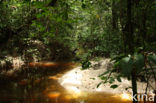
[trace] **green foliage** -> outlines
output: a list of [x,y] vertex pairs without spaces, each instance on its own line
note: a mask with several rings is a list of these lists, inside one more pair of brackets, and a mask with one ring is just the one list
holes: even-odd
[[149,62],[151,62],[156,65],[156,55],[154,55],[150,54],[149,56],[148,54],[148,58]]
[[109,82],[111,85],[114,81],[115,83],[115,79],[112,77],[109,78]]
[[109,87],[114,89],[118,87],[118,85],[114,85],[116,84],[112,85]]
[[121,68],[122,74],[128,77],[129,75],[130,77],[133,67],[133,61],[131,57],[132,56],[127,56],[129,57],[125,57],[121,59],[119,64],[119,68]]
[[103,82],[103,81],[99,83],[98,82],[97,89]]
[[91,64],[90,62],[86,60],[87,61],[82,61],[82,68],[83,70],[89,68]]
[[90,53],[85,53],[87,54],[84,54],[81,61],[82,69],[83,70],[87,69],[91,66],[91,62],[89,61],[90,55]]
[[131,75],[133,67],[134,69],[135,67],[135,70],[138,74],[142,71],[144,66],[145,66],[145,60],[144,55],[136,53],[134,55],[130,55],[125,57],[121,55],[121,56],[114,58],[112,59],[116,61],[115,62],[114,67],[117,68],[121,69],[121,72],[124,76],[129,77]]
[[134,54],[134,66],[136,67],[137,71],[137,73],[140,73],[141,72],[143,67],[145,66],[145,60],[144,62],[145,59],[143,55],[141,54]]
[[[103,83],[110,83],[110,84],[114,83],[115,79],[116,78],[116,79],[118,82],[122,82],[121,77],[123,76],[129,78],[127,79],[131,79],[132,70],[136,70],[135,71],[137,75],[144,74],[145,72],[144,72],[143,72],[145,68],[145,59],[144,55],[143,55],[140,53],[136,53],[133,55],[129,55],[127,56],[121,55],[117,57],[114,57],[113,60],[114,61],[115,59],[114,68],[112,71],[108,70],[100,75],[99,76],[103,81],[99,83],[97,87],[98,87]],[[155,60],[156,60],[154,55],[149,55],[147,56],[149,61],[149,62],[153,62],[154,64]],[[112,77],[111,78],[111,74],[113,71],[117,71],[116,70],[120,71],[118,75],[116,77]],[[110,87],[112,88],[117,88],[118,86],[119,85],[115,85],[115,84]],[[147,72],[146,70],[146,74]]]
[[122,81],[120,77],[119,75],[117,78],[118,83],[119,82],[123,82]]
[[[115,69],[111,70],[107,70],[107,71],[103,73],[98,76],[102,81],[97,85],[97,89],[101,84],[109,83],[113,85],[112,86],[111,88],[116,88],[114,83],[114,86],[113,84],[115,81],[115,79],[120,82],[121,82],[121,80],[120,75],[116,77],[115,77],[111,75],[115,70]],[[117,85],[117,87],[118,87],[118,86]]]
[[[50,0],[0,0],[0,45],[0,57],[4,58],[4,56],[11,55],[15,57],[19,55],[25,56],[26,61],[30,61],[30,58],[38,58],[38,60],[42,60],[65,61],[76,56],[76,59],[80,61],[82,65],[82,69],[86,69],[92,66],[90,60],[96,57],[111,57],[114,62],[114,70],[109,70],[98,76],[102,81],[96,86],[98,87],[104,83],[109,83],[112,85],[110,87],[114,89],[119,85],[113,84],[115,81],[122,82],[121,78],[122,76],[127,77],[131,80],[132,73],[136,75],[136,79],[140,76],[153,75],[155,78],[155,73],[156,57],[154,54],[156,51],[156,35],[155,37],[156,31],[155,29],[156,25],[156,21],[155,17],[156,11],[155,0],[134,0],[129,6],[128,2],[131,0],[57,0],[54,6],[48,4],[52,1]],[[118,72],[119,75],[113,77],[111,74],[114,72]],[[5,62],[11,67],[10,60]],[[37,45],[32,41],[39,41],[39,45]],[[27,87],[31,89],[32,85]],[[147,53],[151,52],[151,54]]]
[[109,73],[111,72],[108,70],[107,71],[99,75],[98,77],[100,77]]

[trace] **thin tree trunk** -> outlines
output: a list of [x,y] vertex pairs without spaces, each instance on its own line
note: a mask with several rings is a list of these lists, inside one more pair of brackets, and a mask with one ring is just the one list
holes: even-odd
[[132,11],[131,13],[132,6],[131,8],[132,4],[132,1],[131,0],[127,0],[127,25],[126,30],[127,28],[126,33],[127,31],[126,35],[127,33],[126,37],[127,35],[127,40],[129,52],[131,54],[133,54],[134,50],[134,49],[133,45],[134,47],[133,42],[133,31],[132,18]]
[[143,42],[142,40],[143,46],[144,51],[145,49],[145,44],[146,32],[146,11],[147,10],[143,11],[143,18],[142,23],[143,23],[142,36]]
[[131,76],[132,76],[132,91],[133,91],[133,97],[136,97],[135,99],[133,98],[133,103],[138,103],[138,101],[134,100],[137,99],[137,96],[134,95],[137,95],[137,82],[136,82],[137,78],[136,77],[138,77],[136,76],[136,71],[134,70],[134,67]]
[[[132,11],[131,13],[132,5],[132,0],[127,0],[127,31],[126,29],[127,33],[126,32],[127,35],[126,36],[128,45],[128,49],[129,49],[128,53],[133,54],[134,52],[134,46],[133,41],[134,43],[133,36],[133,31],[132,16]],[[132,86],[133,96],[137,97],[138,96],[134,96],[137,95],[137,84],[136,80],[137,80],[136,72],[136,68],[133,67],[131,75],[132,79]],[[133,103],[138,103],[137,98],[133,98]]]
[[113,30],[116,30],[118,27],[117,23],[118,19],[118,17],[116,11],[116,7],[115,0],[113,0],[112,3],[112,26]]

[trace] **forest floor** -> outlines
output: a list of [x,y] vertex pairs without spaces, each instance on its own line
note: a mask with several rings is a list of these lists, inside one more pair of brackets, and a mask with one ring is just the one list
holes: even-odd
[[[126,79],[127,78],[121,78],[122,81],[120,82],[119,83],[116,79],[115,82],[113,84],[115,84],[119,85],[118,88],[114,89],[109,87],[112,85],[112,84],[108,83],[104,84],[101,84],[97,89],[97,85],[102,81],[98,76],[104,72],[106,72],[107,69],[111,69],[112,67],[112,62],[111,64],[110,59],[106,58],[107,59],[102,59],[98,61],[91,61],[92,65],[89,69],[83,70],[81,70],[81,66],[75,68],[71,70],[66,73],[59,79],[59,83],[66,89],[75,92],[73,91],[78,92],[82,91],[89,92],[102,92],[114,94],[125,93],[132,93],[131,85],[131,81]],[[146,87],[146,83],[145,83],[138,81],[137,83],[138,93],[145,93]],[[153,89],[150,87],[149,86],[148,92],[149,94],[153,94]],[[151,78],[150,85],[150,86],[155,87],[155,85],[152,79]],[[118,73],[113,73],[112,76],[114,76]]]

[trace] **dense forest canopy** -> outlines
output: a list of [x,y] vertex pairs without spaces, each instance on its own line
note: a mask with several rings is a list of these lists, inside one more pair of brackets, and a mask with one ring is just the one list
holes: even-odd
[[[130,10],[128,10],[129,6],[126,5],[129,2],[117,0],[106,0],[104,1],[100,0],[96,1],[84,0],[68,0],[62,1],[52,0],[43,0],[39,1],[31,0],[1,0],[1,24],[1,35],[1,41],[2,48],[10,39],[17,38],[13,41],[19,42],[24,40],[21,39],[37,39],[49,44],[55,40],[56,41],[70,47],[73,50],[80,47],[85,47],[89,50],[94,51],[93,55],[97,55],[108,56],[115,54],[126,53],[128,49],[128,45],[133,45],[135,49],[142,47],[149,51],[154,51],[155,41],[156,40],[155,35],[155,1],[151,0],[146,1],[142,0],[132,1],[130,4]],[[127,33],[131,32],[133,33],[132,35]],[[17,46],[22,43],[16,43]],[[130,30],[127,32],[128,28]]]
[[[14,57],[21,56],[22,59],[27,62],[36,60],[39,61],[49,60],[56,61],[80,61],[84,70],[90,66],[90,60],[96,57],[108,57],[115,61],[115,69],[112,71],[120,72],[120,76],[124,76],[132,80],[132,86],[134,94],[138,93],[137,92],[136,85],[136,81],[139,75],[152,74],[156,80],[155,68],[156,60],[155,52],[156,54],[156,21],[155,17],[156,11],[156,0],[0,0],[0,59],[2,60],[6,58],[6,56],[10,56]],[[146,82],[148,81],[148,76],[144,77]]]

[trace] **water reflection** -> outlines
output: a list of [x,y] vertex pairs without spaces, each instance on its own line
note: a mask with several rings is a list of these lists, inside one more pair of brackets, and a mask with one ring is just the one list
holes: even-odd
[[[6,84],[2,84],[0,87],[0,103],[132,103],[131,99],[130,99],[129,95],[125,94],[117,94],[119,95],[112,94],[108,94],[100,92],[92,93],[84,92],[79,90],[79,88],[73,87],[72,86],[67,89],[69,90],[64,89],[57,81],[59,77],[60,77],[66,72],[71,69],[76,65],[72,63],[57,63],[51,62],[45,63],[47,62],[42,62],[40,63],[32,63],[28,64],[33,68],[30,69],[32,74],[29,74],[32,76],[24,76],[28,73],[24,73],[19,77],[15,79],[17,80],[12,80],[8,83]],[[32,69],[37,66],[38,67],[40,72],[38,72],[38,68],[34,73],[32,73]],[[71,79],[71,83],[75,81]],[[81,75],[78,77],[76,78],[81,78]]]
[[124,93],[120,95],[123,101],[124,100],[132,100],[132,98],[130,94]]

